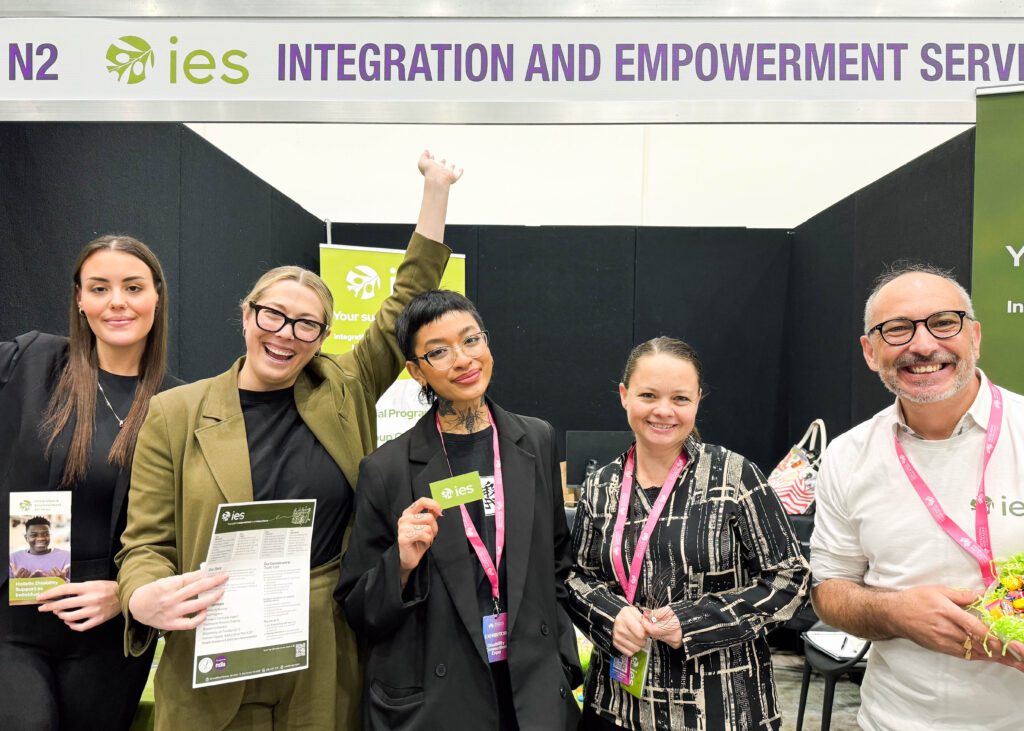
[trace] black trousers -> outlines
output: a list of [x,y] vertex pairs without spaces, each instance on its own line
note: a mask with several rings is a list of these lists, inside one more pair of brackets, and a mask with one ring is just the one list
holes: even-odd
[[0,728],[21,731],[71,731],[100,729],[118,731],[130,727],[151,667],[153,648],[141,658],[124,658],[124,619],[120,615],[86,632],[74,632],[51,613],[39,613],[36,606],[9,606],[6,597],[0,596]]

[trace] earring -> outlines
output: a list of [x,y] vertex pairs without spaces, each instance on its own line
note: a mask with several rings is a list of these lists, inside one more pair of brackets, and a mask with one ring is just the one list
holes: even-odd
[[246,335],[246,331],[244,326],[242,327],[242,331],[243,339],[244,339]]
[[79,305],[78,309],[79,315],[84,317],[84,311]]

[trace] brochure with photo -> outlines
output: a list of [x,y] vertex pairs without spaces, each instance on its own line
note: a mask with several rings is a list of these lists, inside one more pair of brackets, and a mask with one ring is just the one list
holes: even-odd
[[8,590],[10,605],[40,605],[36,598],[40,593],[71,580],[71,491],[46,491],[42,492],[10,492],[9,535],[9,567]]

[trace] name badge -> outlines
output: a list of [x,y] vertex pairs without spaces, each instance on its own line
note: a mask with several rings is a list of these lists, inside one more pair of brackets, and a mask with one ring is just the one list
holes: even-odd
[[649,640],[647,645],[644,649],[639,651],[631,657],[626,657],[622,655],[612,655],[609,667],[609,674],[611,679],[621,684],[625,691],[637,698],[641,698],[648,671],[651,645]]
[[489,663],[507,660],[508,652],[508,621],[507,612],[502,612],[496,615],[489,614],[484,616],[482,620],[482,630],[487,652],[487,658]]
[[442,509],[446,509],[460,505],[482,500],[484,496],[481,479],[479,472],[474,471],[434,482],[429,484],[433,499],[439,503]]
[[70,581],[71,552],[71,505],[72,493],[68,491],[43,491],[39,492],[10,492],[9,592],[9,604],[14,605],[33,605],[42,603],[35,599],[40,593]]

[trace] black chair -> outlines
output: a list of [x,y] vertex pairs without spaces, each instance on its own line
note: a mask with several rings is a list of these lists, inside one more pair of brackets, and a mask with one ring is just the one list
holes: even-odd
[[[871,645],[870,641],[866,641],[856,656],[840,661],[819,649],[803,634],[805,658],[796,730],[801,731],[812,670],[816,671],[823,676],[825,683],[821,725],[821,731],[829,731],[836,682],[845,674],[862,675],[867,665],[865,657]],[[814,629],[829,630],[827,625],[821,624]]]

